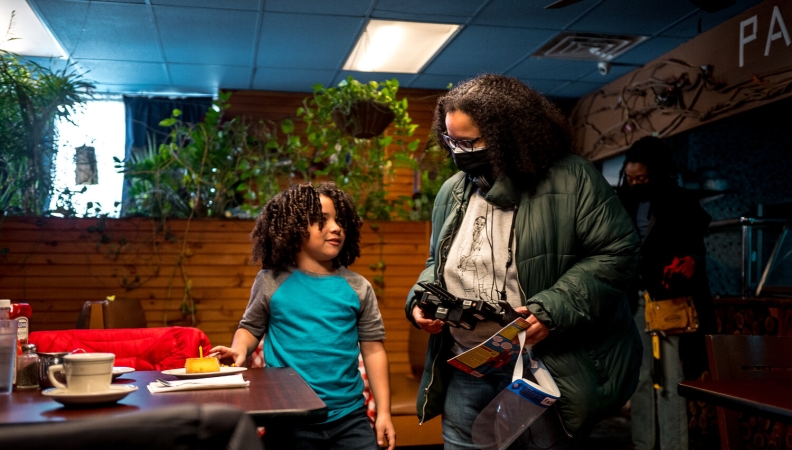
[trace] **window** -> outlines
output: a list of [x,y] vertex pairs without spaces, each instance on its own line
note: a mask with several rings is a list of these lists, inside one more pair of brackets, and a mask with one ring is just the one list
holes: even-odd
[[[72,203],[66,208],[72,210],[78,216],[94,216],[98,214],[106,214],[110,217],[118,217],[122,194],[123,174],[117,172],[113,157],[124,160],[125,144],[125,130],[124,103],[119,100],[99,100],[86,103],[83,112],[75,115],[73,124],[66,121],[59,121],[56,125],[58,137],[58,150],[54,163],[55,174],[53,195],[50,208],[54,211],[53,216],[65,216],[64,211],[58,211],[59,199],[62,207],[65,199]],[[76,168],[75,160],[76,148],[83,146],[94,147],[95,151],[98,177],[98,184],[90,185],[77,185],[75,172]],[[63,195],[67,187],[71,195]],[[84,193],[79,193],[84,187],[87,189]],[[88,202],[92,202],[92,208],[88,208]]]

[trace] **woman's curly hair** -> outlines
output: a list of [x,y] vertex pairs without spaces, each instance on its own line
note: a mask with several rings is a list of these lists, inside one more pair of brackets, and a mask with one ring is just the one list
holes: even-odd
[[278,194],[267,203],[260,213],[250,236],[253,243],[252,257],[254,261],[261,261],[262,269],[270,269],[277,273],[285,270],[290,266],[296,266],[296,254],[301,251],[302,242],[309,237],[309,226],[317,222],[321,230],[326,224],[322,211],[320,195],[330,198],[336,210],[336,221],[345,233],[344,245],[336,258],[331,261],[334,268],[351,265],[360,254],[359,244],[362,222],[357,213],[350,197],[333,183],[328,181],[315,187],[309,184],[296,185]]
[[545,98],[515,78],[491,74],[486,74],[463,82],[438,100],[433,121],[433,131],[438,144],[450,152],[441,135],[447,132],[445,121],[447,112],[459,111],[469,116],[485,140],[488,154],[496,176],[504,174],[516,184],[529,190],[533,189],[552,164],[571,150],[571,131],[567,120],[560,110]]

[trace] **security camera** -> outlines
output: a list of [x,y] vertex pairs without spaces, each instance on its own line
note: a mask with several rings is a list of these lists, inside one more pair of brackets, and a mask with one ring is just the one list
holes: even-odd
[[611,64],[608,62],[604,61],[600,61],[597,66],[599,71],[600,75],[604,76],[609,74],[611,68]]

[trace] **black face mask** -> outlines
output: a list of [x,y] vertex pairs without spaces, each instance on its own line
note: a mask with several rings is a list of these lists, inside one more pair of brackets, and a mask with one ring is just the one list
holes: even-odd
[[647,201],[650,199],[652,190],[649,182],[644,184],[640,184],[634,185],[630,187],[630,191],[635,199],[640,202]]
[[491,165],[486,151],[480,150],[473,152],[466,152],[460,153],[452,152],[452,157],[458,168],[467,174],[473,177],[476,177],[492,173]]

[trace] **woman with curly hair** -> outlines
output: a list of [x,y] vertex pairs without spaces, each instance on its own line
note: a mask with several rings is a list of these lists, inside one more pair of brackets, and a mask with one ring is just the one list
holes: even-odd
[[[212,349],[221,360],[242,366],[264,336],[264,359],[268,367],[290,367],[300,374],[327,405],[328,417],[326,422],[307,426],[290,425],[268,428],[264,437],[268,449],[362,449],[395,448],[395,431],[391,420],[388,363],[383,343],[384,327],[372,287],[365,278],[347,269],[360,255],[359,244],[362,223],[349,196],[332,183],[324,183],[314,187],[307,184],[294,186],[271,199],[260,213],[252,233],[254,261],[261,260],[262,268],[254,281],[249,302],[230,347],[218,346]],[[358,368],[358,354],[362,356],[378,411],[373,433],[364,407],[363,384]]]
[[[571,138],[566,119],[554,105],[518,80],[498,75],[483,75],[462,83],[437,101],[433,129],[441,146],[445,147],[461,171],[446,181],[438,194],[433,211],[430,255],[418,281],[440,284],[456,296],[494,303],[506,301],[527,320],[526,340],[554,378],[562,396],[527,429],[510,448],[578,448],[595,424],[624,405],[635,389],[641,357],[640,339],[624,292],[637,260],[638,238],[627,213],[604,178],[591,163],[571,152]],[[452,367],[445,361],[485,341],[503,327],[494,321],[483,321],[472,330],[448,326],[417,307],[422,288],[415,284],[404,307],[408,320],[431,335],[416,407],[421,422],[442,414],[445,449],[476,448],[470,434],[478,414],[512,381],[514,362],[478,378]]]

